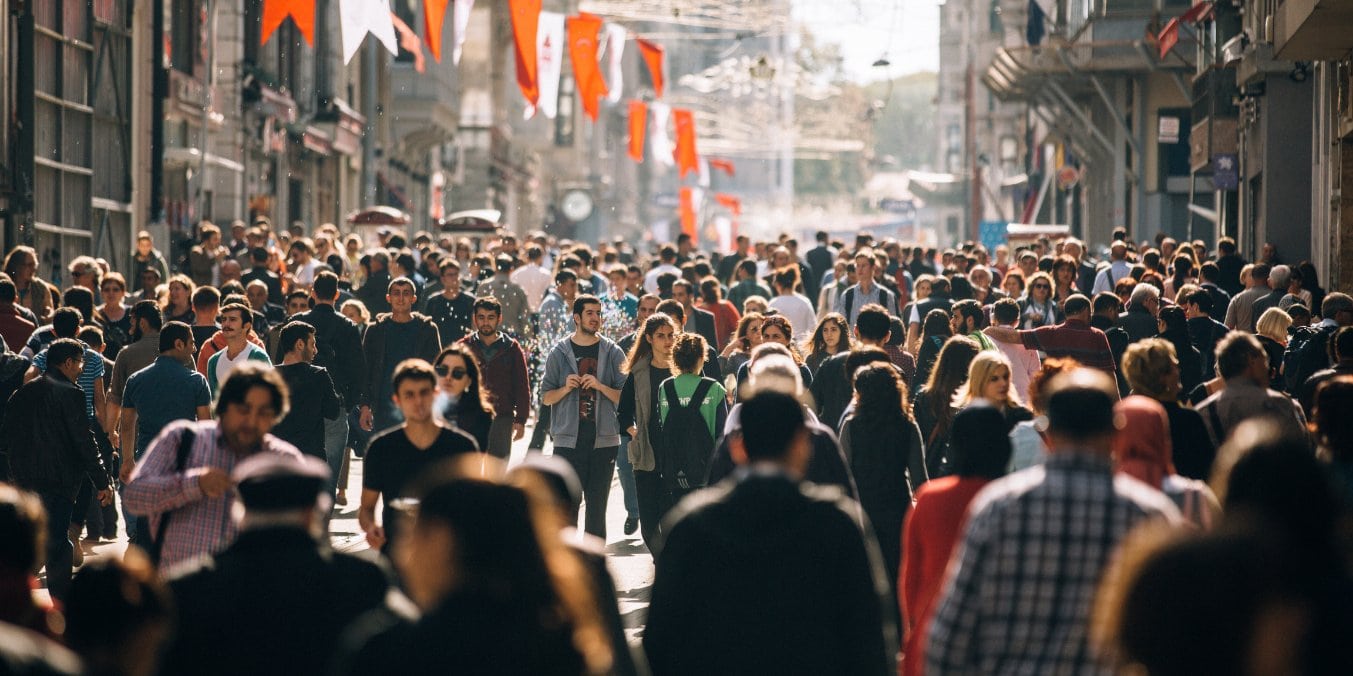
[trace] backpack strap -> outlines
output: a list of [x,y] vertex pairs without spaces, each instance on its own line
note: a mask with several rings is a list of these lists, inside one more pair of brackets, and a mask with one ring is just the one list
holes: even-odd
[[851,286],[845,290],[843,297],[843,308],[845,316],[848,322],[853,307],[854,297],[854,291],[855,287]]
[[701,378],[687,406],[693,410],[698,410],[702,405],[708,393],[714,384],[713,380],[706,378]]
[[[188,458],[195,440],[195,432],[189,427],[185,427],[180,436],[178,445],[176,450],[175,473],[182,473],[186,468]],[[162,514],[155,536],[150,544],[149,552],[151,560],[155,563],[159,563],[172,511]]]
[[662,390],[662,394],[669,406],[669,413],[681,407],[678,395],[675,388],[675,383],[674,379],[669,379],[663,383]]

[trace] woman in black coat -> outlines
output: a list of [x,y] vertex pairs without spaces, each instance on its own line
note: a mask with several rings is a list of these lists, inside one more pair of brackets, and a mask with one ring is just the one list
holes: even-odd
[[1188,332],[1186,316],[1182,308],[1175,306],[1161,307],[1158,316],[1159,337],[1168,341],[1174,346],[1179,367],[1182,391],[1189,392],[1203,381],[1204,369],[1200,352],[1193,345]]

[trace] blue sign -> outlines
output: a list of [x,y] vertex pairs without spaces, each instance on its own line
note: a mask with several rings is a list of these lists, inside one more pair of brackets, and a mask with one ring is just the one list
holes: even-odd
[[1008,223],[1004,221],[981,221],[979,228],[979,233],[980,243],[985,247],[988,252],[994,252],[999,245],[1007,244],[1008,240],[1007,227]]
[[1229,191],[1238,190],[1239,176],[1238,155],[1231,153],[1213,154],[1212,159],[1213,174],[1212,181],[1215,189]]

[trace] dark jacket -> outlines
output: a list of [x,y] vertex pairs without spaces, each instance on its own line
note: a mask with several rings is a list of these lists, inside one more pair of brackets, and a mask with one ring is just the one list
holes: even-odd
[[1209,317],[1195,317],[1187,320],[1187,325],[1191,344],[1198,350],[1202,363],[1204,380],[1209,380],[1215,376],[1215,346],[1230,331],[1225,325]]
[[256,280],[261,281],[267,286],[268,292],[267,302],[281,306],[285,303],[280,277],[266,267],[253,267],[241,276],[241,282],[246,288],[251,282]]
[[86,411],[84,391],[53,369],[23,386],[10,398],[0,425],[0,457],[8,458],[10,478],[18,487],[35,492],[62,495],[74,499],[86,477],[101,490],[110,486],[110,478],[102,462]]
[[394,675],[413,676],[453,673],[464,676],[576,676],[585,673],[583,658],[573,645],[571,628],[546,618],[532,616],[514,603],[488,594],[460,591],[454,593],[416,621],[389,610],[379,609],[361,618],[343,638],[336,674],[358,676]]
[[896,631],[889,592],[878,550],[868,526],[858,519],[858,505],[836,490],[799,483],[778,472],[741,469],[736,476],[684,499],[664,518],[665,543],[658,558],[643,642],[654,675],[723,674],[824,674],[881,675],[895,673]]
[[177,613],[176,632],[168,645],[160,674],[234,674],[294,676],[326,673],[343,630],[359,616],[381,606],[389,589],[389,576],[380,566],[367,560],[333,551],[299,528],[279,527],[243,532],[229,548],[170,580]]
[[355,295],[368,309],[373,316],[392,311],[386,296],[391,278],[388,271],[383,270],[372,273]]
[[325,460],[325,420],[338,420],[341,409],[330,374],[325,368],[308,363],[279,364],[274,368],[286,383],[291,394],[288,414],[274,426],[271,433],[279,438],[292,444],[303,453]]
[[506,341],[505,345],[499,348],[491,361],[485,358],[485,346],[477,330],[459,341],[470,349],[478,360],[484,387],[487,391],[496,416],[511,415],[515,424],[526,424],[529,415],[531,394],[529,384],[526,357],[519,343],[500,331],[498,341]]
[[1255,300],[1252,306],[1252,314],[1253,322],[1257,325],[1259,320],[1267,309],[1279,307],[1280,300],[1286,295],[1286,288],[1281,289],[1274,289],[1270,293]]
[[[849,497],[854,498],[858,495],[854,479],[848,467],[834,431],[819,422],[809,422],[808,426],[811,437],[812,453],[804,480],[820,486],[837,486]],[[729,434],[724,434],[719,440],[710,463],[707,485],[713,485],[733,474],[736,469],[730,453]],[[730,410],[730,417],[739,409],[740,404]]]
[[[1146,309],[1135,304],[1129,306],[1127,311],[1119,315],[1116,325],[1120,327],[1128,334],[1129,344],[1148,338],[1154,337],[1158,334],[1157,318]],[[1115,354],[1115,362],[1119,360],[1122,356]]]
[[1218,286],[1233,297],[1246,289],[1240,281],[1240,273],[1246,262],[1240,255],[1234,254],[1227,256],[1221,256],[1215,261],[1220,273]]
[[1199,286],[1208,293],[1212,301],[1212,311],[1218,311],[1224,313],[1229,304],[1232,296],[1217,285],[1210,282],[1204,282]]
[[1198,412],[1177,402],[1161,402],[1168,416],[1172,446],[1173,460],[1177,473],[1186,478],[1209,481],[1216,450],[1202,418]]
[[[835,258],[834,250],[822,243],[805,253],[805,258],[812,272],[812,280],[815,286],[819,285],[823,277],[829,272],[833,270]],[[816,298],[816,294],[811,297]]]
[[[385,364],[385,348],[388,325],[393,321],[390,314],[379,316],[367,329],[362,345],[365,362],[365,378],[359,404],[368,404],[381,390],[381,380],[390,378],[397,364]],[[435,323],[427,316],[412,312],[412,321],[420,325],[412,354],[430,363],[434,360],[441,347],[439,333]]]
[[365,373],[365,359],[362,347],[362,338],[357,325],[337,311],[333,305],[325,303],[316,305],[311,310],[294,315],[293,320],[306,322],[315,328],[318,349],[313,363],[328,370],[340,399],[340,405],[349,408],[357,403],[361,396]]
[[693,313],[695,322],[695,332],[702,336],[706,341],[708,347],[715,347],[718,345],[716,325],[714,315],[707,311],[692,307],[689,311]]
[[1189,392],[1203,382],[1203,366],[1200,352],[1193,347],[1185,331],[1181,331],[1178,335],[1167,333],[1161,334],[1160,338],[1168,341],[1174,346],[1179,366],[1182,392]]

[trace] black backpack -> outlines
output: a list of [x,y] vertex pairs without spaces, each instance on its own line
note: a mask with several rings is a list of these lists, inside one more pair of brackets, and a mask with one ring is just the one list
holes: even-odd
[[[681,405],[673,380],[666,381],[660,389],[660,395],[666,399],[669,407],[665,421],[650,428],[650,442],[658,462],[664,487],[670,490],[684,492],[704,487],[715,445],[715,440],[700,410],[715,380],[702,378],[687,405]],[[653,420],[656,424],[658,417],[656,409]]]
[[1328,348],[1329,340],[1333,333],[1333,327],[1299,327],[1290,337],[1282,361],[1284,383],[1286,392],[1294,395],[1300,392],[1303,385],[1311,375],[1330,366],[1330,358]]

